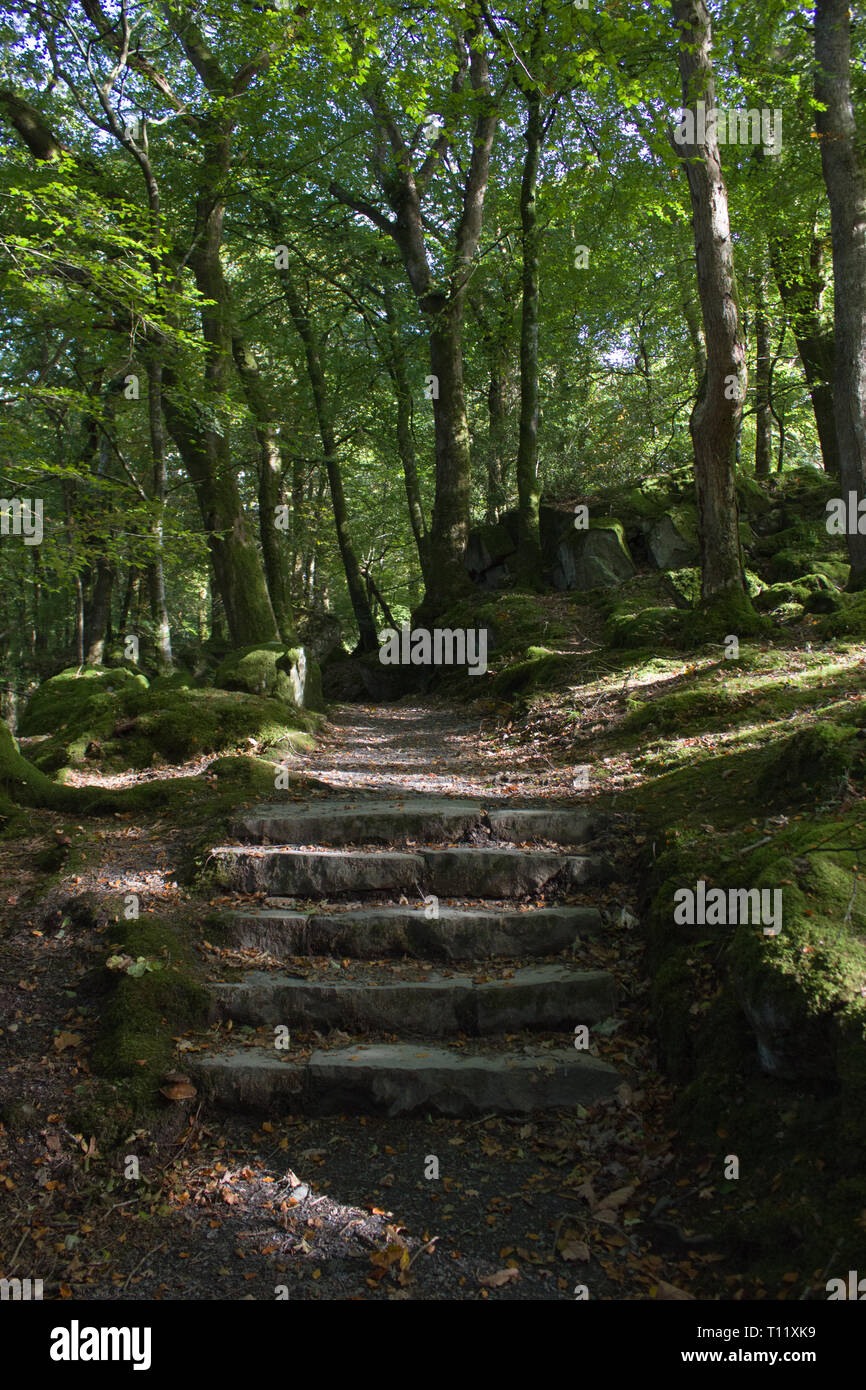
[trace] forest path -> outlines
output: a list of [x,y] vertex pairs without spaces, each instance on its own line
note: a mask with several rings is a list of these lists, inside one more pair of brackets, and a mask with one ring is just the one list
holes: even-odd
[[[232,1175],[232,1212],[217,1208],[222,1223],[242,1232],[248,1296],[273,1297],[260,1286],[284,1284],[289,1298],[552,1299],[588,1297],[646,1299],[696,1274],[704,1253],[690,1254],[671,1199],[673,1155],[664,1122],[669,1094],[654,1068],[654,1047],[647,1033],[638,920],[630,910],[633,847],[624,818],[612,817],[600,836],[570,786],[571,768],[554,768],[543,747],[510,748],[507,731],[439,704],[339,707],[317,749],[298,757],[296,767],[338,793],[312,797],[305,807],[258,808],[237,823],[242,843],[225,847],[227,907],[248,893],[246,910],[236,914],[238,948],[254,943],[266,972],[214,986],[228,1033],[222,1045],[246,1072],[228,1085],[207,1065],[221,1056],[189,1057],[188,1066],[229,1110],[211,1112],[208,1127],[220,1150],[245,1157]],[[557,912],[596,916],[596,927],[580,937],[559,968],[612,984],[617,1004],[612,1015],[609,993],[596,1015],[588,1064],[607,1071],[599,1093],[557,1102],[557,1087],[574,1086],[573,1009],[546,1029],[534,1009],[550,992],[545,985],[504,1037],[453,1035],[453,1015],[412,1012],[429,984],[453,994],[471,982],[473,997],[521,983],[513,944],[485,956],[478,938],[472,975],[460,980],[461,956],[436,960],[442,979],[432,979],[426,957],[448,937],[448,917],[469,912],[506,919],[512,942]],[[507,864],[545,858],[572,865],[568,852],[513,831],[522,816],[584,817],[591,846],[610,857],[612,874],[576,885],[557,875],[529,892],[493,894],[480,867],[473,900],[442,894],[442,920],[427,922],[420,949],[391,948],[390,959],[372,961],[395,921],[423,917],[416,891],[389,878],[373,902],[371,866],[410,859],[432,868],[443,851],[453,867],[454,851]],[[440,1064],[446,1047],[458,1065],[499,1067],[501,1089],[434,1083],[420,1111],[381,1113],[382,1104],[418,1101],[418,1076],[408,1082],[391,1059],[389,1076],[377,1079],[371,1053],[412,1053],[418,1073]],[[288,1060],[274,1062],[274,1024],[306,994],[326,1031],[310,1036],[309,1021],[292,1030],[292,1061],[308,1078],[296,1084]],[[460,798],[481,800],[483,820],[450,835],[447,825],[410,829],[406,817],[459,813]],[[382,819],[378,838],[358,851],[357,818],[400,816],[395,843]],[[369,1114],[317,1112],[321,1097],[342,1110],[365,1094],[380,1101]],[[512,1078],[519,1065],[538,1070],[540,1109]],[[212,1202],[207,1170],[185,1182],[197,1202]],[[401,1041],[422,1016],[432,1020],[433,1041]],[[339,1016],[353,988],[369,1017]],[[373,914],[377,950],[357,947]],[[457,1116],[446,1111],[458,1090],[471,1107]],[[275,1218],[270,1202],[276,1181],[285,1197]],[[503,849],[498,829],[511,818],[510,844]],[[307,845],[297,815],[312,817]],[[650,1239],[658,1227],[666,1244],[657,1252]],[[289,1095],[315,1101],[310,1114]],[[193,1281],[195,1271],[186,1264],[177,1278]],[[247,1099],[267,1121],[245,1114]],[[276,1089],[266,1079],[268,1071],[282,1074]],[[237,1276],[226,1256],[226,1281]]]
[[374,791],[391,795],[407,792],[486,798],[565,799],[574,802],[573,769],[554,765],[543,745],[518,751],[509,745],[509,737],[488,714],[468,715],[443,702],[338,707],[330,714],[329,727],[315,750],[296,758],[301,770],[340,790]]

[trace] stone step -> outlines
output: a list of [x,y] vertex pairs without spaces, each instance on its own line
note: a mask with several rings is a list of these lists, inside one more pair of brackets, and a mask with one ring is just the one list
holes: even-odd
[[537,838],[564,845],[580,845],[601,829],[603,818],[582,808],[541,807],[485,808],[479,801],[409,796],[402,800],[323,801],[300,804],[278,803],[258,806],[244,813],[231,826],[231,835],[241,840],[282,845],[303,845],[340,846],[350,844],[395,844],[409,839],[432,842],[457,839],[474,828],[487,829],[495,839],[521,843]]
[[253,1025],[281,1025],[298,1030],[338,1028],[354,1032],[373,1031],[408,1036],[441,1037],[459,1032],[475,1035],[515,1032],[524,1029],[561,1030],[572,1035],[575,1025],[597,1023],[614,1012],[616,998],[613,977],[603,970],[582,970],[560,963],[515,968],[510,978],[497,978],[478,983],[468,974],[443,975],[432,971],[421,980],[399,979],[385,968],[367,967],[367,978],[335,981],[292,977],[281,973],[252,972],[240,981],[210,984],[213,1019]]
[[580,906],[535,909],[527,912],[439,907],[435,916],[427,917],[429,909],[377,907],[326,913],[301,913],[274,909],[230,914],[225,922],[225,940],[234,947],[260,950],[278,959],[308,955],[316,955],[370,959],[395,956],[451,961],[525,957],[555,954],[574,945],[578,939],[598,935],[603,925],[597,908]]
[[517,1113],[587,1106],[614,1093],[621,1080],[615,1068],[586,1053],[573,1050],[475,1055],[418,1044],[362,1044],[337,1051],[316,1050],[307,1062],[293,1063],[257,1048],[184,1058],[184,1064],[210,1101],[233,1109],[268,1113],[382,1113],[393,1116],[419,1111],[455,1116],[495,1113]]
[[404,892],[420,896],[430,893],[444,897],[505,898],[556,888],[564,889],[588,883],[609,881],[612,869],[601,856],[568,856],[552,852],[476,848],[422,849],[414,852],[347,850],[302,850],[279,847],[220,846],[212,850],[207,871],[218,886],[243,893],[310,898],[343,894]]

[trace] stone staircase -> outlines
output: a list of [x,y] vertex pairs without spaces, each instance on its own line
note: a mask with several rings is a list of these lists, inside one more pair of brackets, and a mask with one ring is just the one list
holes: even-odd
[[[615,1012],[615,985],[609,972],[580,966],[581,945],[603,929],[596,907],[556,905],[556,899],[610,879],[611,867],[601,855],[583,851],[605,825],[583,809],[485,807],[484,802],[408,795],[400,799],[334,800],[259,807],[240,818],[230,831],[242,843],[214,848],[209,871],[222,891],[258,898],[226,916],[226,942],[238,950],[263,952],[282,969],[256,970],[211,985],[213,1020],[247,1030],[247,1046],[225,1045],[186,1061],[202,1091],[214,1102],[245,1110],[470,1114],[519,1113],[589,1104],[614,1092],[621,1078],[613,1067],[573,1045],[575,1027],[600,1023]],[[291,1036],[287,1050],[274,1045],[282,1030]]]

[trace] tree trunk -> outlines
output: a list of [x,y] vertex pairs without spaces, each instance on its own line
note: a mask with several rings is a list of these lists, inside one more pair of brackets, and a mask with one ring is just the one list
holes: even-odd
[[488,442],[486,498],[486,522],[494,523],[505,508],[507,499],[506,486],[507,468],[505,454],[507,432],[506,427],[507,412],[506,405],[506,375],[507,359],[502,342],[495,340],[492,345],[489,382],[487,398],[488,412]]
[[[851,93],[850,57],[851,39],[848,0],[818,0],[815,13],[816,98],[826,109],[816,112],[823,171],[830,206],[833,253],[835,352],[834,399],[836,430],[839,452],[841,493],[846,502],[852,492],[859,503],[866,495],[866,180],[857,143],[863,133],[857,131]],[[848,550],[851,567],[849,588],[866,588],[866,536],[857,531],[857,518],[848,517]]]
[[226,458],[217,464],[211,431],[203,431],[196,420],[174,397],[176,383],[175,370],[166,366],[164,373],[165,387],[163,406],[167,424],[195,490],[206,533],[214,581],[222,601],[231,640],[236,647],[277,640],[279,634],[265,583],[261,561],[249,534],[236,480]]
[[92,589],[89,602],[86,607],[84,622],[84,663],[90,666],[102,665],[106,638],[109,625],[114,571],[113,565],[100,556],[96,563]]
[[693,297],[693,283],[690,276],[686,274],[681,258],[677,255],[675,259],[677,279],[683,316],[687,326],[692,350],[693,367],[696,386],[699,392],[703,381],[707,366],[706,353],[700,314]]
[[284,293],[294,325],[303,345],[331,494],[334,521],[350,599],[359,631],[358,651],[363,652],[378,652],[378,633],[360,568],[351,538],[348,513],[327,386],[316,334],[308,313],[303,309],[288,270],[283,270],[281,274]]
[[763,269],[755,275],[756,402],[755,475],[763,479],[770,474],[772,450],[772,416],[770,404],[770,376],[771,352],[766,304],[767,274]]
[[412,399],[406,369],[405,356],[394,311],[393,297],[386,285],[384,292],[384,300],[388,322],[388,369],[394,389],[397,410],[396,423],[397,444],[402,466],[410,522],[418,554],[422,574],[426,584],[429,570],[428,557],[428,535],[419,482],[412,419]]
[[471,496],[471,468],[469,430],[464,391],[462,345],[463,298],[458,294],[448,302],[442,298],[438,313],[431,314],[430,347],[431,372],[438,386],[438,398],[434,397],[436,487],[429,545],[431,582],[427,586],[427,603],[433,611],[442,611],[456,595],[468,588],[469,582],[463,559],[468,540]]
[[289,645],[295,645],[297,638],[291,602],[289,561],[285,531],[276,528],[277,508],[283,504],[283,469],[279,446],[255,355],[236,332],[233,336],[234,359],[254,423],[259,453],[258,473],[259,525],[266,582],[281,639]]
[[149,429],[153,464],[153,496],[156,514],[152,527],[153,554],[147,568],[147,583],[158,670],[163,673],[171,672],[173,665],[170,626],[166,595],[164,564],[164,528],[163,521],[167,495],[162,396],[162,362],[156,355],[150,354],[147,360]]
[[525,92],[527,109],[526,144],[520,195],[520,207],[522,238],[522,308],[520,338],[520,413],[516,476],[518,496],[516,573],[523,582],[537,584],[540,578],[541,562],[539,527],[540,492],[538,478],[538,428],[539,416],[538,393],[539,285],[538,233],[536,191],[542,133],[541,94],[536,85]]
[[[702,599],[710,602],[732,593],[748,606],[738,530],[738,515],[734,481],[735,449],[747,378],[744,344],[740,326],[726,190],[721,171],[718,144],[711,127],[709,139],[697,145],[697,131],[676,148],[682,156],[691,198],[698,284],[707,353],[707,372],[689,421],[694,453],[702,569]],[[680,36],[679,61],[684,109],[702,99],[709,111],[716,107],[711,57],[711,23],[705,0],[673,0],[672,11]]]
[[811,399],[825,471],[833,476],[839,475],[839,454],[833,400],[833,383],[835,372],[835,350],[832,327],[825,325],[821,311],[825,285],[823,245],[820,237],[813,235],[807,264],[797,252],[792,252],[782,238],[774,238],[770,244],[771,265],[782,302],[788,314]]

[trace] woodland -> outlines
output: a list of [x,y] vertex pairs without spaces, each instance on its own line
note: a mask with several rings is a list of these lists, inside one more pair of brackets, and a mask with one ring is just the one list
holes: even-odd
[[[866,897],[858,858],[866,853],[866,15],[845,1],[643,0],[376,0],[362,7],[344,0],[21,0],[0,9],[0,1061],[0,1280],[43,1279],[46,1299],[819,1300],[850,1298],[849,1271],[866,1273]],[[404,1037],[432,1041],[438,1076],[406,1061]],[[751,920],[706,911],[707,885],[719,902],[753,905]],[[382,1073],[351,1080],[368,1047]],[[526,1093],[508,1079],[519,1059],[532,1073]]]

